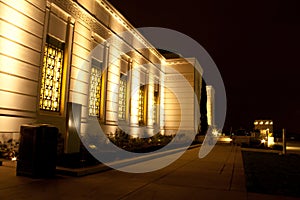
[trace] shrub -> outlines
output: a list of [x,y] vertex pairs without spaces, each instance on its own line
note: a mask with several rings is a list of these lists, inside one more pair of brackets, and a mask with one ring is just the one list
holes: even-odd
[[283,146],[279,144],[273,144],[273,146],[272,144],[270,148],[274,150],[283,150]]
[[114,134],[110,134],[109,137],[110,141],[120,148],[121,148],[127,151],[136,152],[148,152],[156,150],[163,147],[169,143],[173,138],[173,136],[165,136],[160,133],[158,133],[151,137],[147,138],[134,138],[121,129],[117,129]]

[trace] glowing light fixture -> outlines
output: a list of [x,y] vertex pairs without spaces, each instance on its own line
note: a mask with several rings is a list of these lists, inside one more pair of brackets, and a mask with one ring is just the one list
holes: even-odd
[[219,133],[217,129],[214,128],[212,131],[213,136],[216,136],[214,137],[218,136]]
[[97,149],[97,146],[93,144],[91,144],[88,146],[92,149]]

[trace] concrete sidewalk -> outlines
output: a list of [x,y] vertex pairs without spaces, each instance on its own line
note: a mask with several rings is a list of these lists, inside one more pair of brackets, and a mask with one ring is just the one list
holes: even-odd
[[140,174],[125,173],[115,170],[111,170],[96,174],[82,177],[71,177],[59,175],[55,178],[46,180],[15,176],[16,169],[13,167],[0,167],[0,199],[236,199],[247,200],[265,199],[263,200],[282,199],[291,200],[295,198],[248,193],[246,191],[244,170],[241,151],[240,147],[231,145],[220,144],[215,146],[213,150],[209,155],[202,159],[198,158],[199,148],[190,149],[179,159],[167,167],[153,172]]

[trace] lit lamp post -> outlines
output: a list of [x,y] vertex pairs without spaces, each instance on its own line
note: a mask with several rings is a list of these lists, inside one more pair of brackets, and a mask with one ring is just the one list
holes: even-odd
[[266,129],[267,140],[266,141],[267,147],[269,147],[269,129]]
[[282,152],[284,156],[286,153],[286,132],[284,128],[282,131],[283,148],[283,152]]

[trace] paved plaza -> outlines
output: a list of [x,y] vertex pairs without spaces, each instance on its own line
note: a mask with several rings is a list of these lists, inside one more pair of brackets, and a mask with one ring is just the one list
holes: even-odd
[[243,165],[241,150],[239,146],[227,144],[217,144],[209,155],[202,159],[198,158],[199,147],[195,148],[189,150],[175,162],[168,166],[160,170],[152,172],[139,174],[121,172],[116,170],[110,170],[95,174],[81,177],[74,177],[59,175],[52,179],[35,179],[24,177],[16,176],[16,169],[13,167],[0,166],[0,199],[69,199],[175,199],[227,199],[250,200],[262,199],[266,200],[279,199],[295,199],[297,198],[248,193],[246,191],[244,170]]

